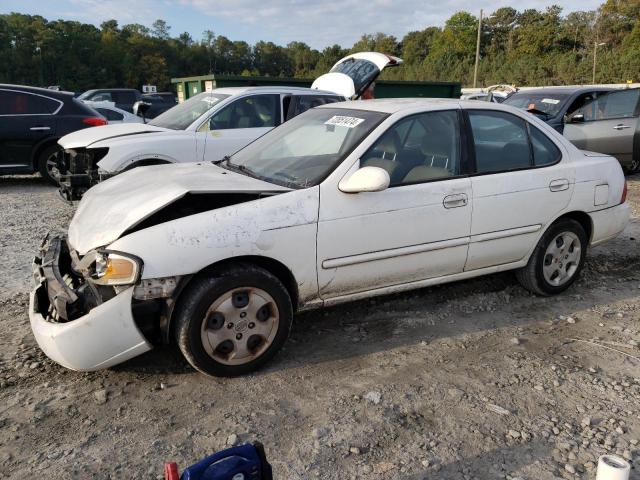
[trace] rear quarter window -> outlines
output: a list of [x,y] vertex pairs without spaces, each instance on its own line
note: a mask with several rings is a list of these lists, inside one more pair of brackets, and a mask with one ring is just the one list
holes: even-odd
[[561,160],[561,153],[557,146],[542,132],[530,124],[530,136],[533,153],[534,163],[535,166],[544,166],[554,164]]
[[0,90],[0,115],[43,115],[52,114],[58,110],[61,104],[59,101],[46,97],[23,92],[19,92],[7,90]]

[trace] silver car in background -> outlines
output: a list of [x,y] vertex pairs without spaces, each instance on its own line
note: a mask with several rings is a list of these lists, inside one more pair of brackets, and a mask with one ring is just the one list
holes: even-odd
[[580,149],[604,153],[616,157],[628,173],[637,173],[640,169],[640,88],[633,88],[608,92],[597,96],[572,113],[566,118],[563,135]]

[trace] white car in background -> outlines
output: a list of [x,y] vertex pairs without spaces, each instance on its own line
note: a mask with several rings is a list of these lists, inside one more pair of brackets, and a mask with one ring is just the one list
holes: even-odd
[[110,125],[114,124],[131,123],[144,123],[144,121],[141,117],[119,108],[115,106],[115,102],[103,101],[85,101],[83,102],[98,112],[107,120]]
[[576,280],[584,264],[588,248],[617,236],[629,219],[625,179],[618,161],[610,156],[582,152],[552,128],[527,112],[498,104],[473,101],[422,99],[391,99],[330,104],[311,109],[270,132],[217,165],[210,162],[136,168],[96,185],[82,198],[66,236],[49,236],[34,263],[36,286],[30,298],[30,321],[37,343],[50,358],[73,370],[94,370],[112,366],[147,351],[160,342],[176,342],[187,360],[199,371],[213,375],[240,375],[254,370],[272,358],[287,338],[294,312],[513,269],[524,287],[541,296],[561,293]]
[[108,125],[103,128],[94,128],[90,134],[69,134],[58,141],[65,152],[59,166],[60,195],[68,200],[79,200],[86,190],[101,180],[135,167],[147,165],[218,160],[237,151],[280,124],[313,107],[327,103],[359,98],[376,79],[385,67],[401,65],[402,59],[374,52],[362,52],[343,58],[333,66],[330,72],[316,79],[311,88],[301,88],[281,86],[221,88],[199,94],[176,106],[143,125]]

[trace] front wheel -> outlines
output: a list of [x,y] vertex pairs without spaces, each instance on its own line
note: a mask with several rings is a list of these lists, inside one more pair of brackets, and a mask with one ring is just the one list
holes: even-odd
[[259,368],[271,359],[283,345],[289,334],[293,316],[291,300],[287,290],[277,278],[265,270],[251,265],[239,265],[216,273],[210,276],[197,278],[180,299],[176,314],[176,340],[186,360],[198,371],[213,376],[234,376],[246,374]]
[[517,278],[524,287],[535,294],[546,296],[560,293],[567,289],[577,278],[585,262],[588,240],[584,229],[577,221],[570,219],[562,219],[557,221],[547,230],[538,243],[526,266],[516,272]]

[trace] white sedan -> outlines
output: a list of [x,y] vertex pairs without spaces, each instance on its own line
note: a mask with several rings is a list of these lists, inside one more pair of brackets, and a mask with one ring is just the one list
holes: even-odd
[[93,187],[81,201],[66,236],[49,236],[34,263],[36,286],[30,301],[31,326],[38,344],[52,359],[73,370],[94,370],[115,365],[151,349],[155,344],[175,341],[187,360],[199,371],[212,375],[240,375],[254,370],[272,358],[288,336],[294,312],[513,269],[524,287],[541,296],[561,293],[575,281],[584,265],[588,247],[610,240],[624,229],[629,217],[625,180],[619,164],[614,157],[581,151],[540,120],[518,109],[485,102],[421,99],[337,103],[315,108],[280,126],[222,162],[143,167],[127,172]]
[[289,87],[285,86],[216,88],[209,92],[203,92],[172,108],[144,125],[109,125],[86,132],[75,132],[60,138],[59,143],[65,152],[58,166],[58,176],[61,196],[71,201],[79,200],[87,189],[100,181],[135,167],[159,164],[218,160],[237,151],[275,127],[310,108],[323,104],[359,98],[372,84],[385,68],[401,65],[402,59],[375,52],[359,52],[339,60],[330,71],[316,79],[311,88]]

